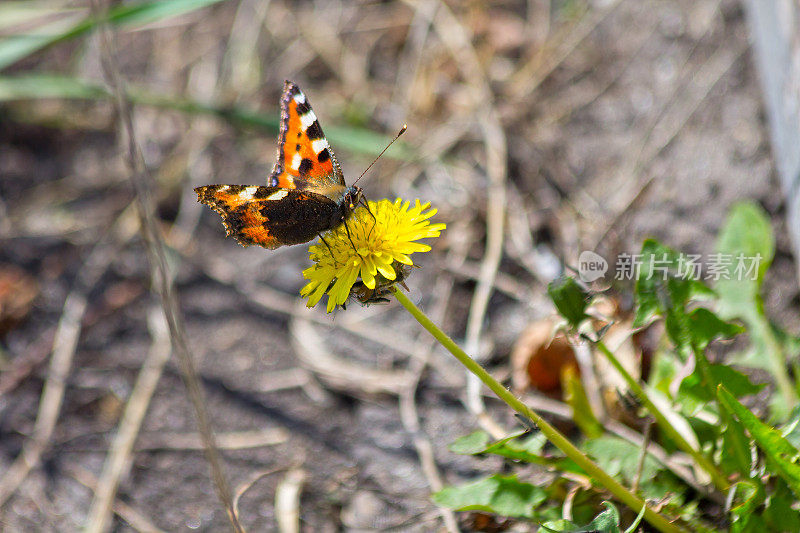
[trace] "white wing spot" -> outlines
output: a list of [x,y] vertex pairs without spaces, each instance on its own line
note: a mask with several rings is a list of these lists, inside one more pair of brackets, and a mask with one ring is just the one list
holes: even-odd
[[306,102],[306,100],[305,96],[302,92],[298,92],[300,93],[294,95],[293,98],[295,102],[299,105],[301,105]]
[[229,185],[222,185],[216,190],[219,192],[223,192],[227,191],[230,187]]
[[258,189],[258,186],[248,186],[239,193],[239,197],[245,200],[251,200],[254,196]]
[[324,139],[317,139],[312,141],[312,148],[315,153],[318,154],[323,150],[329,147],[327,140],[323,138]]
[[266,200],[271,201],[275,201],[280,200],[287,196],[288,192],[287,190],[282,189],[275,192],[266,198]]
[[314,110],[310,110],[305,114],[300,116],[302,127],[304,131],[310,127],[317,119],[313,111]]
[[291,168],[295,171],[299,171],[299,167],[302,161],[302,156],[297,151],[293,156],[291,164]]

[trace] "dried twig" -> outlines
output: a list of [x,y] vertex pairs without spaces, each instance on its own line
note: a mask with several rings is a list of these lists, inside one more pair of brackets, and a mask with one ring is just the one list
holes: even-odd
[[[127,159],[131,172],[131,181],[135,191],[142,224],[142,235],[150,264],[153,284],[161,299],[174,351],[177,355],[185,385],[198,420],[198,426],[204,442],[205,453],[211,469],[215,490],[231,521],[234,530],[238,532],[244,531],[233,511],[231,491],[224,473],[204,401],[202,389],[188,347],[185,330],[174,289],[172,278],[167,265],[162,236],[156,222],[154,204],[149,190],[153,182],[136,139],[130,106],[125,97],[124,82],[114,59],[113,44],[107,25],[102,25],[100,33],[101,43],[101,60],[106,77],[114,95],[117,112],[122,123],[122,129],[127,139]],[[93,0],[92,7],[99,20],[103,20],[98,0]]]
[[306,481],[307,474],[303,469],[295,468],[290,470],[276,488],[275,503],[275,513],[279,533],[299,533],[300,529],[300,517],[299,506],[303,483]]
[[126,475],[130,468],[132,450],[157,384],[171,353],[170,338],[161,307],[151,310],[149,320],[152,342],[150,349],[128,400],[116,434],[113,439],[111,447],[95,489],[95,496],[91,506],[85,531],[99,533],[105,530],[110,520],[113,505],[121,478]]
[[[117,499],[113,503],[113,511],[133,528],[138,531],[145,533],[164,533],[149,518],[140,511],[128,504]],[[66,468],[72,477],[76,479],[81,484],[93,490],[97,488],[98,481],[90,471],[76,464],[69,464]]]
[[[468,317],[465,350],[477,359],[481,358],[479,351],[482,327],[503,250],[503,233],[506,203],[505,190],[507,147],[505,134],[500,124],[489,85],[467,31],[446,5],[441,4],[433,19],[434,27],[474,90],[475,119],[481,126],[486,154],[485,163],[489,181],[487,200],[486,237],[486,248],[481,265],[480,274],[471,303]],[[481,384],[477,377],[470,374],[467,379],[467,406],[489,433],[499,438],[506,432],[486,412],[480,393]]]
[[[268,428],[259,430],[236,431],[215,433],[217,448],[225,450],[237,450],[277,445],[286,442],[289,436],[286,430],[279,428]],[[201,435],[194,433],[159,433],[142,437],[134,450],[139,451],[172,450],[170,451],[183,450],[188,451],[203,450],[204,445]]]
[[[21,453],[0,479],[0,507],[15,492],[31,470],[38,465],[41,455],[48,445],[60,411],[66,386],[66,380],[71,368],[81,329],[81,324],[87,305],[87,294],[111,263],[116,256],[116,248],[132,236],[125,234],[124,217],[119,217],[111,230],[102,241],[95,246],[80,271],[79,277],[75,287],[66,298],[61,318],[55,333],[48,372],[41,399],[32,438],[26,442]],[[114,237],[119,243],[108,242]]]

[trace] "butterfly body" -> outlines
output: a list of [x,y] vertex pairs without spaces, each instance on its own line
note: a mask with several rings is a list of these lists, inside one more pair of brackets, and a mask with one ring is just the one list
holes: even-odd
[[265,186],[247,185],[209,185],[196,188],[199,202],[207,205],[221,215],[228,234],[245,246],[256,244],[268,248],[304,243],[346,221],[363,196],[360,187],[346,185],[341,168],[328,143],[307,98],[294,83],[286,81],[281,99],[281,125],[278,140],[277,160]]

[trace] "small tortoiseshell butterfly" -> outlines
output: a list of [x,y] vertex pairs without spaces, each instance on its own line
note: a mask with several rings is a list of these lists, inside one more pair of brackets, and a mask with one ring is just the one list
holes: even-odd
[[286,80],[281,99],[281,121],[278,142],[277,160],[265,186],[247,185],[209,185],[195,188],[199,201],[221,214],[228,236],[232,235],[243,246],[255,244],[270,249],[308,242],[316,236],[343,223],[362,199],[362,189],[356,186],[347,186],[340,166],[329,145],[307,98],[294,83]]

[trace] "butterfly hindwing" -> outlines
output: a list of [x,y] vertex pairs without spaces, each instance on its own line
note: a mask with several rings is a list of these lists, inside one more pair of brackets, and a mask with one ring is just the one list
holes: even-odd
[[340,197],[345,186],[343,174],[306,96],[294,83],[286,80],[281,99],[281,122],[279,135],[277,160],[272,173],[267,181],[267,185],[289,189],[310,190],[324,194],[334,200]]
[[233,185],[209,185],[194,189],[198,195],[198,201],[208,206],[221,215],[228,235],[234,237],[240,244],[247,246],[253,244],[272,249],[285,245],[297,244],[309,241],[319,233],[336,225],[341,219],[341,213],[338,205],[326,196],[310,191],[303,191],[278,187]]

